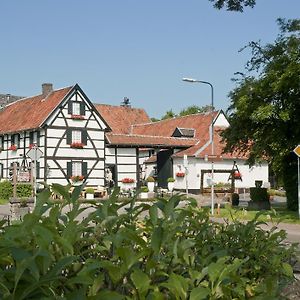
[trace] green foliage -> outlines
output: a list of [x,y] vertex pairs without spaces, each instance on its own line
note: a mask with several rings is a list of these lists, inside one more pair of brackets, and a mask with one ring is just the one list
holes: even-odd
[[208,112],[212,111],[212,107],[209,105],[203,106],[201,107],[196,105],[192,105],[182,110],[179,114],[179,116],[183,116],[195,114]]
[[250,197],[252,201],[257,202],[269,201],[269,196],[267,188],[263,188],[251,187],[250,190]]
[[172,110],[172,109],[168,111],[167,111],[164,116],[162,116],[161,120],[163,120],[173,118],[177,116]]
[[93,188],[89,187],[91,188],[87,188],[86,187],[85,192],[89,194],[94,194],[95,190],[94,192],[94,188]]
[[[13,186],[11,182],[9,181],[2,181],[4,182],[0,182],[0,199],[1,199],[7,202],[13,195]],[[17,197],[21,197],[19,198],[26,197],[31,197],[32,195],[32,186],[29,184],[24,184],[20,183],[18,184],[17,185]]]
[[19,183],[18,185],[17,183],[17,197],[31,197],[32,195],[32,188],[31,184],[23,184]]
[[291,279],[293,274],[292,269],[288,262],[294,251],[294,247],[282,244],[287,235],[282,231],[263,231],[256,219],[246,224],[235,221],[231,224],[213,223],[209,221],[208,211],[198,208],[195,200],[190,199],[190,203],[182,208],[177,207],[182,198],[177,194],[168,200],[159,199],[152,206],[146,203],[136,204],[134,198],[124,203],[117,203],[117,190],[108,200],[93,204],[94,210],[83,219],[79,217],[88,207],[81,207],[77,200],[82,187],[76,187],[70,196],[68,189],[57,184],[52,186],[53,191],[64,196],[66,201],[55,203],[49,203],[50,191],[46,190],[40,194],[34,212],[26,215],[21,223],[9,226],[1,224],[0,239],[0,299],[175,299],[242,299],[258,297],[255,299],[276,299],[279,292],[279,283],[285,279]]
[[230,127],[223,132],[223,137],[226,142],[225,152],[239,152],[249,156],[249,163],[253,164],[262,160],[267,160],[278,177],[283,180],[288,199],[289,207],[297,209],[295,194],[298,185],[294,179],[297,173],[295,166],[297,157],[290,152],[298,145],[300,138],[299,116],[300,112],[300,87],[299,83],[300,71],[300,19],[285,21],[279,18],[278,23],[281,31],[274,43],[263,46],[256,42],[252,42],[245,48],[250,48],[252,55],[246,66],[246,74],[238,73],[243,76],[236,81],[238,86],[230,93],[231,103],[228,113]]
[[152,176],[148,176],[150,177],[147,177],[146,181],[149,182],[155,182],[155,180]]
[[169,177],[167,180],[167,182],[175,182],[175,179],[173,177]]
[[2,181],[4,182],[0,182],[0,199],[5,200],[3,201],[8,201],[11,196],[12,196],[13,192],[13,188],[11,182],[7,181]]
[[214,7],[218,9],[222,9],[224,6],[229,11],[234,11],[243,12],[244,8],[245,7],[249,7],[253,8],[255,6],[256,2],[256,0],[208,0],[214,3]]
[[141,186],[140,190],[142,190],[140,191],[146,193],[149,192],[149,190],[147,186]]

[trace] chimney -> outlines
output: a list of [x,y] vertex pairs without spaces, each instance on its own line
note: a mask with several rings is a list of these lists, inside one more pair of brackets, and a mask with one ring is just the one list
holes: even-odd
[[42,94],[44,97],[45,99],[52,91],[53,93],[53,84],[51,83],[43,83],[42,86]]

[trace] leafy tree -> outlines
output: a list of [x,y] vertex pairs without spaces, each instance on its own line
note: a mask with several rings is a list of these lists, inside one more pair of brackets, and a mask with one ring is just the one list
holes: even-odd
[[209,105],[204,106],[200,107],[196,105],[192,105],[182,110],[179,114],[179,116],[182,116],[194,114],[207,112],[211,111],[211,106]]
[[287,192],[288,208],[297,210],[296,156],[291,152],[300,141],[300,128],[299,124],[300,108],[300,19],[290,20],[277,19],[281,31],[274,42],[263,46],[256,42],[252,42],[245,48],[251,48],[252,56],[246,65],[246,74],[238,73],[243,76],[237,82],[237,87],[230,93],[231,105],[228,110],[230,127],[224,131],[223,137],[227,144],[225,152],[239,151],[249,154],[249,162],[253,164],[262,159],[267,159],[277,174],[281,175]]
[[164,116],[162,116],[161,120],[163,120],[173,118],[177,116],[172,110],[172,109],[168,111],[167,111]]
[[154,117],[151,117],[151,121],[154,122],[156,122],[160,120]]
[[208,0],[214,3],[214,7],[218,9],[223,9],[221,8],[226,7],[227,10],[232,11],[236,11],[243,12],[244,7],[249,7],[253,8],[255,6],[256,2],[256,0]]

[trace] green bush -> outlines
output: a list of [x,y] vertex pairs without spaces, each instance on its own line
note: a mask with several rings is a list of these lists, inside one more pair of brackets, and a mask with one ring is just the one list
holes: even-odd
[[19,198],[26,197],[31,197],[32,195],[32,188],[31,184],[26,184],[18,183],[17,186],[17,197],[21,197]]
[[152,176],[148,176],[150,177],[147,177],[146,181],[149,182],[155,182],[155,180]]
[[175,182],[175,179],[173,177],[169,177],[167,180],[167,182]]
[[[195,200],[189,198],[189,204],[179,208],[181,197],[176,195],[167,200],[161,198],[151,205],[147,203],[135,204],[135,198],[119,203],[116,190],[108,200],[94,203],[94,212],[88,206],[80,206],[77,199],[82,187],[76,187],[70,196],[69,190],[54,183],[51,190],[63,196],[66,200],[52,204],[49,200],[51,193],[48,189],[39,194],[36,206],[32,214],[27,214],[21,223],[10,226],[0,225],[0,299],[172,299],[277,299],[282,281],[292,279],[293,272],[289,262],[294,252],[294,246],[285,246],[284,241],[286,234],[282,231],[266,231],[260,228],[257,219],[244,224],[238,221],[223,224],[210,222],[208,210],[198,208]],[[91,212],[83,219],[78,216],[87,208]]]
[[13,192],[13,187],[11,183],[12,182],[6,181],[2,181],[4,182],[0,182],[0,199],[3,200],[4,200],[4,202],[8,201],[11,196],[12,198]]
[[146,193],[149,192],[149,190],[147,186],[141,186],[140,190],[142,190],[140,191]]
[[251,187],[250,190],[250,197],[252,201],[256,202],[260,202],[269,201],[269,197],[267,188],[263,188]]
[[94,194],[95,190],[94,192],[94,188],[93,188],[89,187],[91,188],[87,188],[86,187],[85,192],[89,194]]

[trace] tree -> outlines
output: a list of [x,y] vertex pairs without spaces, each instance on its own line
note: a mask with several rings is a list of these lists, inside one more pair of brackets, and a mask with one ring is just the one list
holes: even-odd
[[173,118],[177,116],[172,110],[172,109],[168,111],[167,111],[164,116],[162,116],[161,120],[163,120]]
[[225,6],[227,10],[232,11],[236,11],[243,12],[244,7],[249,7],[253,8],[255,6],[256,2],[256,0],[208,0],[214,3],[214,7],[218,9],[222,9]]
[[288,208],[297,210],[297,177],[296,158],[292,151],[296,145],[300,143],[300,128],[299,124],[300,106],[300,19],[286,21],[278,18],[280,33],[274,43],[262,46],[256,42],[251,42],[246,48],[251,48],[252,56],[246,66],[246,74],[238,73],[243,76],[237,82],[237,87],[230,93],[231,105],[228,110],[228,115],[231,126],[223,132],[223,138],[226,143],[225,152],[237,151],[249,154],[249,162],[253,164],[263,159],[267,159],[277,174],[281,175],[287,192]]
[[204,106],[200,107],[195,105],[192,105],[180,111],[179,116],[191,115],[192,114],[203,113],[211,111],[211,106],[209,105]]

